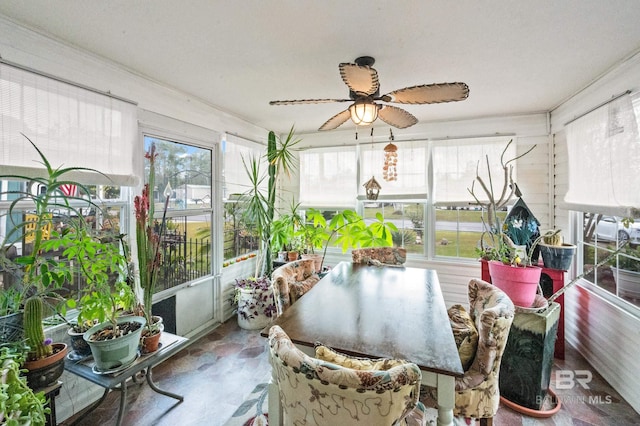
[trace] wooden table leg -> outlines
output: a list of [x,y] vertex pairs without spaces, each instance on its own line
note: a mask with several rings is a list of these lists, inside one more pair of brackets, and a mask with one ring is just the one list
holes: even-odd
[[441,374],[438,374],[437,379],[437,391],[438,415],[437,424],[440,426],[453,426],[453,409],[455,402],[455,379],[454,377]]

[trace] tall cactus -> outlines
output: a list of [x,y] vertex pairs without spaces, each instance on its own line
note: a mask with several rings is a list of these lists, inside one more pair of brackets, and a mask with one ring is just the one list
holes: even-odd
[[44,333],[42,325],[42,319],[43,305],[42,298],[38,296],[30,297],[25,303],[24,312],[24,323],[25,335],[27,339],[27,343],[30,349],[30,358],[37,359],[52,355],[53,351],[51,345],[46,345]]
[[276,190],[276,157],[275,157],[277,148],[276,141],[276,134],[271,130],[268,135],[267,158],[269,162],[268,171],[268,208],[267,213],[269,226],[264,230],[265,234],[264,239],[266,245],[265,249],[266,253],[265,257],[266,261],[265,270],[265,275],[270,276],[272,271],[272,257],[270,241],[271,237],[271,232],[270,225],[273,221],[275,212]]

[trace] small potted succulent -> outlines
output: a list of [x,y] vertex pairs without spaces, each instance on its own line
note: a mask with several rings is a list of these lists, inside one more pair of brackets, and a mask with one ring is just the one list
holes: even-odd
[[562,237],[561,230],[551,230],[542,235],[542,239],[539,243],[540,250],[545,268],[562,270],[567,271],[570,267],[577,248],[576,246],[572,244],[564,243]]

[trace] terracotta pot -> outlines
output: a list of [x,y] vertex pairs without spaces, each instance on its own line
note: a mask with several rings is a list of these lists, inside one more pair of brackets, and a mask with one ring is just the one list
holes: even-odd
[[539,284],[542,268],[536,266],[518,267],[506,265],[499,261],[489,261],[489,271],[492,280],[492,284],[496,286],[506,293],[511,299],[514,305],[527,308],[532,306],[535,299]]
[[145,354],[151,353],[157,351],[159,348],[161,334],[161,330],[158,331],[151,335],[144,335],[141,337],[141,341],[142,345],[141,352]]
[[141,338],[141,353],[146,354],[151,353],[157,351],[159,348],[161,334],[164,329],[163,320],[162,316],[153,315],[152,318],[153,325],[157,327],[157,331],[150,335],[147,329],[143,330]]
[[53,343],[54,354],[48,357],[32,361],[25,361],[23,367],[29,371],[26,374],[28,386],[32,389],[37,389],[46,387],[56,382],[64,370],[64,362],[67,351],[67,345],[63,343]]
[[294,261],[298,259],[298,252],[289,251],[288,253],[287,251],[288,260],[290,261]]

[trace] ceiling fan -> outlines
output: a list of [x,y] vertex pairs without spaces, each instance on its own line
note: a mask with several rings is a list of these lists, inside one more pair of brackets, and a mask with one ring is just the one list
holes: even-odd
[[405,110],[391,105],[378,104],[374,101],[403,104],[426,104],[459,101],[466,99],[469,94],[469,87],[463,82],[418,85],[397,90],[381,96],[379,94],[379,84],[377,71],[371,66],[376,62],[374,58],[367,56],[356,58],[355,63],[342,63],[338,65],[342,79],[349,89],[349,99],[316,99],[271,101],[269,105],[286,105],[339,102],[353,102],[349,108],[333,116],[320,127],[319,131],[336,129],[350,118],[356,125],[368,125],[374,122],[378,117],[386,123],[397,128],[407,128],[417,123],[417,118]]

